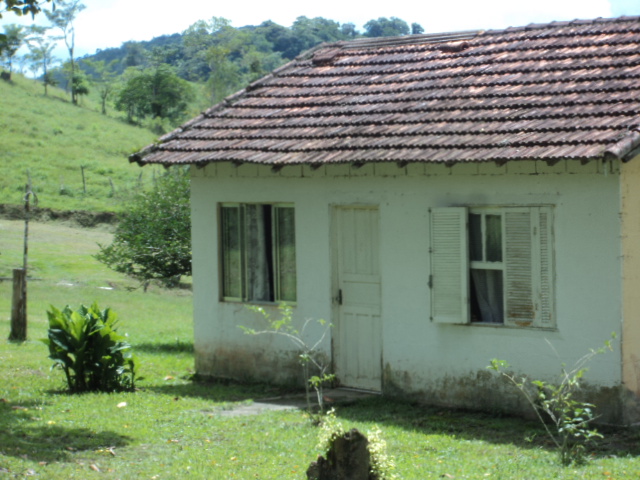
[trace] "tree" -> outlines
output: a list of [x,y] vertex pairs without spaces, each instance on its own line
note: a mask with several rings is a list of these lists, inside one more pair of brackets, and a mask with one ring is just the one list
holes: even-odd
[[77,15],[87,7],[78,0],[56,0],[57,8],[52,11],[45,11],[45,14],[51,23],[63,33],[61,38],[64,42],[69,53],[70,68],[69,83],[71,87],[71,97],[73,105],[77,104],[78,96],[79,92],[75,91],[74,78],[76,76],[75,67],[74,51],[75,45],[75,33],[74,22]]
[[172,121],[177,121],[185,114],[189,102],[194,95],[190,84],[179,77],[169,65],[161,64],[155,67],[143,70],[133,69],[128,69],[125,73],[126,80],[124,86],[118,91],[115,108],[126,112],[128,120],[132,122],[136,118],[140,120],[149,116],[153,118],[166,118]]
[[55,3],[51,0],[1,0],[4,4],[4,9],[0,11],[0,18],[2,18],[2,13],[10,11],[19,16],[29,14],[29,13],[34,16],[41,11],[41,5],[47,2],[51,2],[55,9]]
[[118,60],[113,60],[107,65],[104,60],[96,61],[97,60],[84,59],[82,62],[82,66],[90,72],[91,78],[90,82],[97,87],[97,90],[101,100],[101,111],[103,115],[106,115],[106,104],[107,102],[113,94],[115,89],[115,80],[116,74],[113,70]]
[[346,39],[352,39],[358,37],[359,34],[354,24],[350,22],[342,24],[340,28],[342,36]]
[[38,71],[42,70],[44,90],[46,96],[48,93],[47,86],[56,84],[48,68],[57,60],[53,55],[53,51],[56,45],[45,35],[47,27],[32,26],[29,29],[30,36],[27,37],[27,45],[30,51],[27,56],[31,64],[31,69],[35,76]]
[[11,79],[11,75],[13,71],[13,58],[26,39],[26,33],[23,28],[24,27],[15,24],[3,25],[5,33],[0,39],[0,54],[6,61],[9,72],[9,80]]
[[98,260],[116,271],[132,276],[147,285],[152,279],[159,279],[169,286],[175,286],[181,275],[191,275],[190,187],[188,170],[176,168],[167,170],[156,182],[153,189],[149,192],[140,193],[125,212],[116,230],[112,244],[108,246],[100,246],[100,252],[95,256]]
[[129,41],[122,45],[126,53],[123,60],[123,64],[125,69],[129,67],[143,66],[146,61],[146,57],[144,48],[139,42]]
[[410,30],[408,24],[404,21],[396,17],[387,18],[385,17],[381,17],[376,20],[371,20],[364,25],[365,35],[367,37],[376,37],[399,36],[409,34]]
[[412,35],[423,34],[424,32],[424,28],[419,24],[414,22],[414,23],[411,24],[411,33]]
[[211,72],[208,83],[212,93],[212,100],[214,104],[220,101],[234,91],[239,82],[239,73],[236,65],[229,60],[230,49],[220,46],[211,46],[206,53]]

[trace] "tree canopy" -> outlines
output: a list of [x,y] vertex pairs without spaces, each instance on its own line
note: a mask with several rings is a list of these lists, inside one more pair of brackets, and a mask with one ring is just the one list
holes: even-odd
[[118,110],[126,112],[129,121],[139,120],[148,116],[155,118],[166,118],[170,120],[177,120],[184,114],[193,95],[192,85],[179,77],[169,65],[162,63],[154,67],[142,70],[134,68],[126,72],[124,85],[118,92],[115,105]]
[[11,12],[20,16],[30,14],[33,16],[40,12],[41,12],[41,7],[44,3],[51,2],[55,9],[55,2],[52,0],[1,0],[5,7],[0,12],[0,17],[1,19],[4,12]]

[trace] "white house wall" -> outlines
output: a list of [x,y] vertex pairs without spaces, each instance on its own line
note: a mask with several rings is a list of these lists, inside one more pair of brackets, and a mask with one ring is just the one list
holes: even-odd
[[[519,408],[519,401],[485,368],[493,357],[508,361],[515,371],[537,378],[553,379],[563,363],[569,366],[621,329],[621,303],[620,180],[616,165],[562,161],[553,166],[531,161],[503,165],[490,164],[424,165],[369,164],[357,169],[347,165],[326,166],[316,170],[299,166],[286,167],[276,173],[267,167],[249,165],[211,164],[204,169],[192,168],[192,185],[196,369],[199,374],[281,381],[300,380],[295,354],[281,337],[245,335],[237,326],[259,327],[259,317],[240,303],[221,302],[218,269],[218,233],[217,206],[222,202],[291,202],[295,205],[297,274],[298,279],[295,318],[332,319],[331,210],[334,205],[375,205],[379,207],[380,235],[380,265],[382,281],[383,392],[413,393],[432,403],[468,407],[496,407]],[[429,210],[431,206],[554,205],[555,311],[558,329],[548,330],[476,325],[443,325],[430,322],[429,265]],[[598,400],[615,412],[615,387],[621,383],[621,357],[619,340],[614,340],[614,351],[596,357],[590,364],[586,382],[600,388]],[[322,345],[327,358],[331,358],[331,341]],[[319,326],[310,335],[319,335]]]

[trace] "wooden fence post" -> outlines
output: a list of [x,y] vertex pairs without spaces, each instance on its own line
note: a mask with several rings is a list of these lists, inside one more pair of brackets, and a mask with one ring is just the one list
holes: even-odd
[[26,313],[27,308],[26,295],[26,269],[13,269],[13,293],[12,304],[11,329],[9,339],[11,341],[26,341],[27,337],[27,317]]
[[28,257],[28,243],[30,211],[30,198],[33,194],[37,206],[37,197],[31,188],[30,175],[28,171],[29,182],[25,187],[25,195],[24,199],[25,217],[24,243],[23,258],[23,269],[13,269],[13,292],[12,305],[11,328],[9,339],[11,341],[27,341],[27,279]]
[[86,194],[86,183],[84,169],[85,168],[84,165],[80,165],[82,178],[83,188],[83,193]]

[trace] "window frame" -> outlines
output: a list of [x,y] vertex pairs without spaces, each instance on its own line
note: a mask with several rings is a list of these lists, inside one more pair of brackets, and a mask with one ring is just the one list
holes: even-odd
[[[295,304],[297,300],[297,265],[295,243],[296,234],[295,219],[295,208],[293,203],[289,202],[219,202],[218,207],[218,243],[219,299],[224,302],[263,304],[276,304],[280,303]],[[267,206],[271,207],[269,233],[271,238],[267,240],[271,248],[268,262],[270,281],[270,285],[273,290],[272,294],[273,300],[262,300],[249,298],[248,275],[249,263],[248,258],[250,254],[247,239],[246,206]],[[282,299],[282,274],[281,265],[282,255],[279,249],[281,234],[278,222],[279,210],[291,209],[294,218],[293,229],[294,252],[293,256],[294,272],[294,299]],[[225,215],[223,210],[227,208],[237,208],[238,233],[236,239],[239,245],[239,264],[236,270],[239,281],[240,296],[225,295],[228,282],[225,252]]]
[[[429,280],[431,295],[431,320],[439,323],[556,329],[554,305],[553,206],[548,205],[506,206],[467,206],[430,208],[430,248],[431,270]],[[504,264],[503,291],[504,314],[502,323],[471,322],[470,293],[470,274],[473,267],[492,267],[491,262],[472,262],[469,247],[469,217],[478,212],[489,214],[502,213],[502,260]],[[528,289],[521,288],[528,283]]]
[[[469,323],[491,325],[504,325],[507,308],[507,298],[505,294],[506,265],[506,225],[504,209],[496,207],[469,207],[467,210],[467,232],[470,247],[472,243],[471,215],[475,215],[480,216],[480,238],[482,249],[482,260],[473,260],[471,252],[471,248],[469,248],[469,294],[470,310]],[[501,311],[502,309],[502,321],[498,321],[474,320],[472,313],[471,302],[474,293],[471,288],[473,277],[472,270],[481,271],[499,271],[501,275],[502,290],[500,293],[502,300]],[[488,247],[487,216],[496,216],[500,218],[500,260],[488,260]]]

